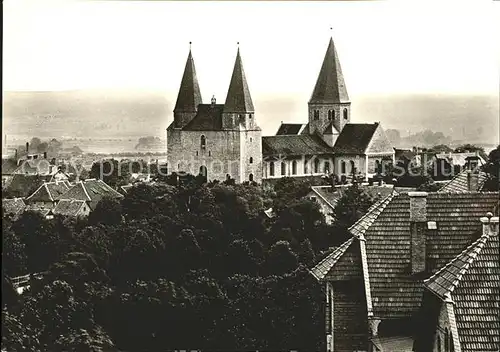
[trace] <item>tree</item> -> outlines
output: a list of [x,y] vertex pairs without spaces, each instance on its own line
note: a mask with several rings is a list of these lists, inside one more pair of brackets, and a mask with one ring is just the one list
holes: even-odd
[[107,197],[103,197],[97,204],[94,210],[90,213],[89,218],[89,224],[98,224],[100,223],[110,225],[118,225],[122,220],[122,207],[120,201],[113,198]]
[[338,201],[334,209],[334,215],[338,223],[343,226],[348,227],[355,223],[358,219],[362,217],[374,202],[371,196],[359,187],[358,183],[354,183],[348,187],[343,195]]
[[288,241],[277,241],[271,248],[269,253],[269,257],[267,262],[268,272],[280,275],[295,270],[297,267],[297,256],[292,250]]
[[499,145],[489,153],[488,161],[483,167],[484,173],[485,171],[487,175],[487,179],[484,185],[483,189],[491,191],[498,191],[500,183],[500,145]]
[[130,178],[131,174],[130,162],[121,162],[115,159],[108,159],[94,162],[91,168],[90,173],[90,178],[101,179],[107,184],[114,188],[118,188],[118,187],[129,183]]

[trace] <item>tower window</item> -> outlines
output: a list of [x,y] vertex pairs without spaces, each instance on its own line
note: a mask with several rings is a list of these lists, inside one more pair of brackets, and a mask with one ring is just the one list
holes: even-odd
[[314,120],[319,120],[319,110],[314,110],[313,114],[314,118]]
[[198,151],[196,151],[196,156],[198,156]]
[[250,157],[249,162],[251,165],[253,162],[253,157]]
[[249,175],[249,181],[252,182],[254,181],[254,177],[252,173],[250,174]]
[[346,172],[346,165],[345,161],[342,161],[341,164],[341,173],[345,174]]
[[294,176],[297,172],[297,164],[296,160],[293,160],[292,163],[292,173]]
[[249,116],[250,120],[253,116],[253,114],[250,113]]
[[333,118],[333,110],[329,110],[328,113],[328,120],[332,120]]
[[270,176],[274,176],[275,172],[274,168],[275,170],[275,167],[274,162],[270,162],[269,166]]
[[325,161],[324,166],[324,172],[325,174],[329,174],[330,172],[330,163],[329,161]]
[[211,156],[211,151],[210,152],[209,150],[208,155]]
[[250,138],[250,142],[254,141],[253,140],[251,136]]
[[348,118],[348,109],[346,108],[345,107],[343,111],[344,119],[347,120]]
[[281,165],[281,175],[286,175],[286,166],[285,162],[282,162]]
[[206,138],[203,134],[200,138],[200,146],[202,150],[205,150],[206,148]]

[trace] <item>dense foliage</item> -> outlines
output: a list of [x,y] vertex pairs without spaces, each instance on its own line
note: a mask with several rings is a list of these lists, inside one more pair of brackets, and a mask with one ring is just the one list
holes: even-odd
[[[272,350],[318,350],[324,348],[323,289],[307,271],[331,247],[339,245],[347,236],[343,226],[327,226],[317,204],[301,198],[308,188],[290,179],[281,180],[271,193],[254,184],[233,185],[214,183],[202,185],[195,177],[182,182],[172,181],[177,186],[161,183],[134,186],[120,203],[104,198],[86,220],[77,220],[58,217],[48,221],[37,213],[27,212],[16,220],[4,219],[3,229],[4,251],[4,270],[3,291],[13,292],[9,278],[27,273],[46,272],[42,279],[31,279],[30,288],[21,295],[12,294],[3,301],[3,325],[2,348],[11,351],[156,351],[172,349],[237,350],[263,349]],[[276,216],[269,219],[262,211],[273,206]]]

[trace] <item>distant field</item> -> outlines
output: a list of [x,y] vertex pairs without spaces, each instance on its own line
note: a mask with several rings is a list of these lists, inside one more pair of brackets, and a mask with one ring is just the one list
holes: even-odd
[[[177,93],[138,92],[64,91],[66,92],[4,92],[3,131],[8,137],[8,144],[16,143],[14,137],[24,144],[25,140],[35,136],[45,139],[51,137],[64,140],[78,138],[69,142],[65,147],[77,145],[86,152],[118,152],[133,151],[139,137],[154,136],[165,139],[165,130],[172,119],[173,104]],[[498,144],[499,136],[499,107],[498,98],[493,96],[429,95],[402,95],[398,96],[352,96],[352,122],[371,122],[380,121],[385,129],[398,129],[402,137],[428,129],[439,132],[461,142],[489,144]],[[291,96],[261,96],[255,95],[253,100],[256,107],[256,118],[265,135],[273,135],[282,121],[293,122],[307,122],[307,98]]]

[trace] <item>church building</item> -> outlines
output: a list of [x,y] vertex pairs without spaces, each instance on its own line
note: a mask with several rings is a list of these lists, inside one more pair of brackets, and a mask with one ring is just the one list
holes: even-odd
[[282,123],[275,136],[263,137],[262,143],[263,155],[263,178],[267,179],[285,177],[324,176],[336,175],[339,180],[351,178],[355,176],[366,180],[380,171],[383,163],[394,163],[394,151],[379,122],[358,124],[351,123],[351,104],[333,39],[329,43],[318,78],[308,105],[308,123],[303,124],[289,123]]
[[383,163],[394,163],[394,150],[379,122],[358,124],[351,123],[351,105],[334,42],[331,38],[308,107],[308,124],[282,123],[275,136],[261,137],[261,130],[256,121],[255,111],[245,75],[239,47],[225,103],[217,105],[214,97],[210,104],[203,104],[192,55],[190,49],[174,111],[174,120],[167,129],[168,172],[186,172],[194,175],[203,174],[208,181],[233,179],[237,182],[254,181],[259,183],[263,180],[284,177],[329,176],[336,175],[339,180],[349,180],[355,177],[367,180],[379,172]]
[[190,50],[182,79],[176,104],[174,110],[174,120],[167,129],[167,158],[168,172],[184,172],[196,175],[201,174],[205,176],[208,181],[233,179],[239,183],[250,181],[261,182],[262,164],[261,130],[256,121],[254,107],[244,72],[241,56],[238,48],[234,67],[226,99],[225,104],[217,104],[214,96],[209,104],[203,104],[193,58]]

